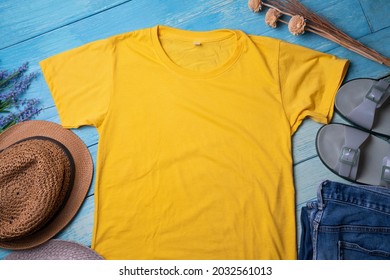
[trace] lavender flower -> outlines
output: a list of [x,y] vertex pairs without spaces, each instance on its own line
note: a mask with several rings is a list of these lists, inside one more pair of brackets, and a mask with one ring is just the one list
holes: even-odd
[[25,103],[23,105],[23,110],[22,110],[17,114],[17,118],[16,122],[20,122],[25,121],[38,114],[38,113],[42,110],[37,108],[37,103],[38,105],[39,101],[38,99],[27,99],[29,100],[25,100],[21,103]]
[[23,63],[16,71],[15,69],[12,73],[8,73],[10,72],[6,70],[2,70],[0,73],[0,89],[1,89],[14,80],[24,73],[28,68],[28,63]]
[[12,99],[16,106],[18,106],[18,99],[21,94],[27,90],[30,85],[32,81],[37,75],[37,73],[31,73],[25,77],[21,77],[18,81],[15,82],[13,87],[8,93],[8,98]]
[[4,79],[6,79],[4,78],[8,75],[8,71],[6,70],[1,70],[0,73],[0,81]]
[[22,99],[20,98],[26,91],[29,87],[32,81],[37,75],[37,73],[31,73],[27,75],[25,73],[28,68],[28,63],[23,63],[18,69],[11,72],[4,70],[0,70],[0,132],[18,122],[24,121],[29,119],[36,115],[42,110],[38,109],[39,99]]

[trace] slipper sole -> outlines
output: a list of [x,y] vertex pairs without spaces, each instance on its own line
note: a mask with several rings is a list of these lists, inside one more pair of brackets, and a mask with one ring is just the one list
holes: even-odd
[[346,134],[351,130],[355,130],[360,131],[357,133],[367,133],[350,126],[339,124],[331,124],[321,127],[317,134],[316,141],[316,147],[319,157],[326,167],[339,176],[349,181],[361,184],[372,185],[382,185],[389,186],[389,184],[383,182],[381,179],[383,164],[383,160],[385,156],[389,156],[390,150],[390,144],[384,140],[374,135],[368,133],[368,138],[360,147],[360,154],[356,178],[353,179],[339,175],[336,167],[340,159],[340,156],[346,140]]

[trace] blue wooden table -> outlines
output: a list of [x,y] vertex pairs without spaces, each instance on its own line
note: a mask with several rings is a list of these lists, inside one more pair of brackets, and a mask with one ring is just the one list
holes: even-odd
[[[255,14],[248,9],[247,0],[203,0],[193,1],[171,0],[94,0],[70,0],[66,1],[54,0],[1,0],[0,5],[0,69],[15,69],[24,62],[29,62],[30,70],[40,72],[39,61],[50,56],[95,40],[104,38],[117,34],[160,24],[188,30],[208,30],[221,28],[240,29],[247,33],[273,37],[348,59],[352,62],[345,80],[361,77],[380,78],[390,74],[390,68],[364,58],[328,40],[307,32],[301,36],[292,36],[285,25],[272,29],[264,24],[265,12]],[[307,7],[326,18],[349,35],[390,58],[390,0],[301,0]],[[322,125],[306,119],[293,137],[294,176],[296,189],[297,218],[300,213],[300,208],[308,201],[315,197],[318,184],[325,179],[344,181],[327,169],[321,162],[316,153],[314,142],[317,130]],[[86,199],[76,217],[56,238],[75,241],[88,246],[91,244],[94,208],[94,181]],[[25,97],[40,98],[40,106],[45,109],[35,118],[59,123],[59,116],[42,74],[32,84]],[[95,162],[98,142],[98,135],[92,127],[83,127],[74,131],[86,143]],[[0,259],[4,258],[10,251],[0,249]],[[331,122],[345,122],[336,114]],[[298,237],[300,233],[300,225],[297,221]]]

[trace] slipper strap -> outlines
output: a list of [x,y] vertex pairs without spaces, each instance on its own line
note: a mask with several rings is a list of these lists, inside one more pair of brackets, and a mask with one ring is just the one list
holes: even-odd
[[362,103],[357,106],[352,110],[348,116],[349,119],[358,125],[364,128],[371,130],[372,128],[375,116],[376,110],[381,107],[384,103],[390,96],[390,84],[384,80],[378,80],[380,81],[375,81],[363,100]]
[[370,134],[363,131],[359,130],[346,126],[344,127],[345,133],[345,142],[343,146],[340,154],[338,163],[336,165],[335,169],[340,176],[348,178],[354,180],[356,180],[359,162],[360,153],[360,149],[361,145],[365,142]]
[[385,186],[390,186],[390,156],[386,156],[383,160],[382,170],[381,177],[381,184]]

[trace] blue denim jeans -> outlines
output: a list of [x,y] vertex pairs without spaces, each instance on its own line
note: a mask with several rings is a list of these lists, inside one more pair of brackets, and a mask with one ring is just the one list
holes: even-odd
[[319,260],[390,260],[390,189],[386,187],[354,185],[350,185],[329,181],[325,181],[319,187],[317,193],[317,200],[309,203],[302,208],[301,219],[302,231],[298,258],[302,260],[312,259]]

